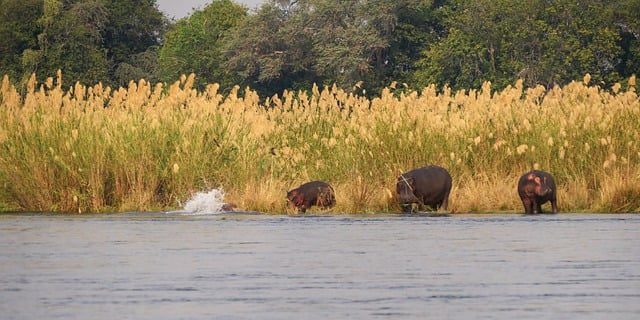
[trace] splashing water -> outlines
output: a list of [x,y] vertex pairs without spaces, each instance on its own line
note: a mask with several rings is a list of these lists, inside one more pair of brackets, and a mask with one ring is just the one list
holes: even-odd
[[223,200],[224,196],[224,193],[222,189],[213,189],[207,192],[199,192],[195,194],[185,204],[182,213],[193,214],[209,214],[223,212],[222,208],[225,203]]

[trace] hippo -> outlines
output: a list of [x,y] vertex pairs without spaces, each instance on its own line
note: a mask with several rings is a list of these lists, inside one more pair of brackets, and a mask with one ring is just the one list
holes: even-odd
[[225,212],[234,211],[236,210],[237,206],[235,204],[231,203],[223,203],[223,204],[220,210]]
[[288,201],[287,206],[290,208],[294,208],[305,214],[307,209],[315,205],[322,208],[332,208],[335,204],[335,193],[332,187],[327,183],[320,181],[312,181],[302,184],[297,188],[287,192],[287,199]]
[[447,210],[448,204],[448,200],[452,186],[452,180],[451,176],[447,170],[441,167],[433,165],[423,167],[414,169],[404,173],[398,177],[396,187],[398,196],[398,200],[403,212],[409,213],[413,212],[413,204],[416,203],[419,211],[423,210],[424,206],[429,206],[436,211],[440,208]]
[[554,179],[549,173],[537,170],[533,170],[526,173],[520,177],[517,190],[525,209],[525,214],[535,214],[542,213],[541,205],[549,201],[551,202],[552,211],[554,214],[558,212],[557,206],[556,187]]

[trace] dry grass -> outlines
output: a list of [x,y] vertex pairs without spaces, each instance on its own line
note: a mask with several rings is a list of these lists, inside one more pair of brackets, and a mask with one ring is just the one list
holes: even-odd
[[479,173],[474,175],[466,175],[459,178],[452,191],[450,211],[455,212],[488,212],[521,210],[522,205],[516,191],[516,187],[519,176],[509,176],[503,175],[493,176],[489,176],[484,173]]
[[503,91],[492,93],[488,82],[482,89],[456,92],[431,86],[418,91],[397,91],[393,83],[377,98],[369,100],[337,88],[315,88],[310,92],[291,92],[262,100],[252,90],[240,96],[237,89],[223,97],[214,83],[201,93],[192,88],[193,75],[168,86],[141,81],[115,91],[98,85],[63,88],[61,76],[38,85],[33,77],[25,96],[21,97],[6,77],[2,82],[0,101],[0,207],[29,211],[89,212],[172,209],[195,192],[222,186],[229,201],[244,209],[275,213],[284,212],[285,192],[309,180],[325,180],[334,186],[338,203],[332,212],[374,212],[395,211],[395,179],[401,172],[430,163],[448,168],[455,180],[449,208],[454,212],[522,211],[516,191],[517,178],[533,166],[550,172],[557,178],[560,211],[588,211],[627,212],[640,210],[637,183],[640,171],[640,103],[635,90],[635,78],[629,79],[630,87],[607,90],[587,84],[589,79],[549,90],[541,88],[523,89],[521,81]]
[[595,205],[600,211],[609,212],[622,212],[626,213],[631,212],[638,212],[640,205],[640,183],[637,182],[640,180],[640,171],[630,172],[621,172],[617,171],[613,176],[609,176],[605,178],[601,188],[600,187],[598,201]]

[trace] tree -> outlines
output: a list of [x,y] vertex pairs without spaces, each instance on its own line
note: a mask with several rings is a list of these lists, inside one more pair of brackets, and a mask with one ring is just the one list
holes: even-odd
[[34,72],[40,80],[53,75],[61,68],[66,83],[73,83],[79,81],[86,84],[102,83],[113,86],[126,85],[128,81],[143,77],[151,81],[157,78],[155,65],[157,65],[156,50],[159,46],[167,21],[156,7],[155,0],[36,0],[12,1],[0,0],[0,53],[0,71],[11,74],[15,78],[28,79]]
[[229,87],[235,84],[237,79],[226,72],[221,66],[224,62],[223,47],[224,41],[231,29],[235,27],[247,14],[247,8],[228,0],[215,0],[202,10],[195,10],[190,17],[179,20],[173,28],[166,35],[164,44],[159,53],[159,60],[162,80],[168,82],[174,82],[183,74],[196,73],[196,86],[202,87],[208,83],[220,83],[222,87]]
[[617,0],[610,4],[616,9],[613,13],[614,24],[620,35],[620,39],[618,43],[622,51],[621,61],[616,66],[616,72],[623,78],[627,78],[634,74],[640,74],[640,10],[638,10],[638,0]]
[[456,6],[456,12],[447,22],[449,27],[446,36],[435,45],[424,51],[424,57],[418,62],[419,70],[416,74],[416,81],[424,85],[435,83],[441,86],[447,84],[456,89],[480,87],[484,81],[491,81],[495,88],[501,88],[522,78],[526,86],[544,85],[548,87],[580,79],[587,73],[591,74],[593,81],[600,83],[610,83],[620,79],[617,69],[623,60],[623,52],[618,44],[621,39],[614,22],[621,9],[617,2],[553,0],[539,0],[522,3],[516,7],[511,1],[476,0],[472,1],[460,1]]
[[71,79],[72,82],[79,81],[83,83],[93,84],[107,79],[108,64],[105,50],[101,48],[102,38],[101,31],[108,20],[108,13],[102,3],[98,1],[86,1],[80,2],[49,0],[45,0],[43,14],[38,21],[41,32],[38,36],[38,43],[36,47],[24,50],[22,60],[26,77],[33,73],[37,73],[40,78],[54,75],[58,69],[63,70],[65,79]]
[[312,70],[313,66],[312,41],[306,26],[304,26],[305,13],[296,7],[282,1],[278,5],[274,2],[265,4],[253,15],[247,16],[238,26],[230,36],[226,42],[224,50],[226,62],[223,67],[242,79],[239,84],[251,87],[262,95],[267,96],[282,92],[285,88],[309,88],[317,79]]
[[109,19],[103,30],[103,43],[109,62],[109,77],[114,85],[125,86],[129,81],[143,78],[152,83],[159,80],[158,67],[158,51],[169,23],[167,18],[157,9],[156,0],[101,0],[109,14]]
[[25,0],[21,1],[9,0],[0,0],[0,76],[7,74],[15,81],[20,79],[24,72],[21,61],[21,57],[24,51],[37,46],[37,35],[40,33],[37,21],[42,15],[43,6],[41,0]]
[[389,51],[388,60],[384,62],[392,67],[386,69],[386,74],[384,80],[381,86],[389,85],[390,81],[395,81],[409,83],[413,82],[413,75],[417,69],[416,64],[422,56],[422,52],[439,41],[445,34],[445,22],[451,10],[448,0],[438,0],[434,1],[421,1],[412,6],[400,7],[398,13],[398,20],[395,27],[394,33]]
[[433,15],[425,18],[419,15],[429,13],[434,1],[407,0],[345,1],[323,0],[300,0],[296,1],[272,1],[262,6],[256,14],[248,17],[233,36],[227,48],[228,68],[253,84],[272,94],[291,87],[310,87],[312,83],[328,85],[335,83],[345,88],[350,88],[360,82],[371,92],[391,83],[390,76],[400,75],[394,70],[408,70],[409,61],[421,51],[417,49],[421,42],[434,38],[432,33],[426,35],[418,33],[433,31]]

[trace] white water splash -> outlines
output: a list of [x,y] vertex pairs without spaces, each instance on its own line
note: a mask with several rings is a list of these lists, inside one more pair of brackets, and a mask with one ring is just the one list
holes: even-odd
[[181,213],[197,215],[202,214],[214,214],[222,212],[223,206],[226,203],[223,201],[224,195],[223,189],[213,189],[207,192],[199,192],[193,195],[191,199],[186,202],[182,211],[180,211]]

